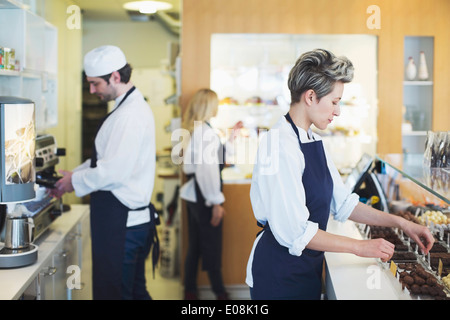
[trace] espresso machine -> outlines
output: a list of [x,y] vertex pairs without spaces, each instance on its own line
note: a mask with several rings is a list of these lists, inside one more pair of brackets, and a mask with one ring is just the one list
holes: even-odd
[[0,268],[14,268],[33,264],[37,259],[39,247],[32,242],[44,233],[54,219],[61,214],[63,207],[61,200],[53,198],[49,195],[48,189],[53,187],[55,182],[61,177],[56,176],[55,165],[59,162],[58,155],[64,155],[64,149],[57,149],[55,140],[51,135],[36,136],[35,127],[35,105],[31,100],[13,97],[0,97],[0,116],[1,120],[0,137],[0,236]]

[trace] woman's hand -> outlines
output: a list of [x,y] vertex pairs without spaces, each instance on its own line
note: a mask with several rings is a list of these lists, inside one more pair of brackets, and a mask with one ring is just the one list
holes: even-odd
[[243,123],[242,121],[238,121],[233,127],[231,130],[231,134],[229,138],[229,141],[232,142],[236,139],[239,134],[241,128],[243,128]]
[[220,223],[222,219],[225,214],[225,209],[220,205],[214,205],[213,208],[212,213],[212,217],[210,222],[212,226],[217,227]]
[[361,257],[376,258],[380,258],[384,263],[390,260],[394,252],[395,246],[391,243],[381,238],[376,239],[364,240],[359,240],[355,250],[355,254]]
[[432,247],[434,242],[434,238],[429,229],[425,226],[405,220],[401,227],[404,232],[412,239],[417,243],[419,247],[423,254],[427,254]]

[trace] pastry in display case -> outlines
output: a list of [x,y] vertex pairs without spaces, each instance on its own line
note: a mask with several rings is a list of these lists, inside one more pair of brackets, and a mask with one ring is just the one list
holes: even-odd
[[[336,54],[348,57],[355,67],[354,81],[346,85],[340,104],[340,116],[335,118],[326,131],[313,128],[322,138],[325,146],[338,170],[345,172],[356,164],[362,154],[367,153],[372,155],[376,153],[377,127],[376,122],[378,109],[377,88],[377,37],[373,35],[323,34],[306,35],[302,34],[271,34],[257,33],[233,34],[213,33],[211,39],[210,88],[216,92],[221,99],[217,117],[210,122],[213,127],[223,130],[232,126],[238,121],[242,121],[248,130],[255,132],[260,128],[270,129],[277,121],[289,111],[291,100],[290,92],[287,83],[290,71],[301,53],[318,48],[328,49]],[[256,139],[242,139],[236,153],[245,152],[244,144],[258,143]]]

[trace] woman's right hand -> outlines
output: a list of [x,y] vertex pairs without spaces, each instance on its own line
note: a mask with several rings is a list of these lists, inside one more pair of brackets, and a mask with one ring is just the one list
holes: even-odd
[[231,134],[229,138],[229,141],[232,142],[236,139],[239,134],[240,129],[244,128],[243,127],[243,123],[242,121],[238,121],[233,127],[231,130]]
[[394,244],[381,238],[365,240],[359,240],[356,247],[355,254],[361,257],[380,258],[384,263],[390,260],[394,252],[395,246]]
[[222,205],[214,205],[212,211],[212,217],[210,222],[212,226],[217,227],[220,223],[222,219],[225,214],[225,210]]

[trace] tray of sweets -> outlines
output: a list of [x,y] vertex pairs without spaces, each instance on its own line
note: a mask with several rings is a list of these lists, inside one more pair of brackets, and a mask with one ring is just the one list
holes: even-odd
[[419,299],[425,299],[446,300],[450,299],[450,293],[448,289],[434,274],[426,270],[426,268],[419,262],[413,263],[397,263],[397,278],[402,286],[403,290],[408,290],[412,298]]
[[[445,246],[440,243],[435,243],[431,251],[430,255],[420,255],[416,244],[407,237],[402,234],[404,233],[394,228],[373,226],[360,226],[360,230],[364,237],[372,239],[378,238],[382,238],[389,241],[395,245],[394,255],[388,263],[393,262],[397,267],[397,278],[401,285],[403,290],[407,290],[413,299],[441,300],[446,299],[450,299],[450,291],[439,278],[436,272],[431,268],[434,261],[432,257],[432,253],[441,254],[448,253]],[[387,263],[379,262],[385,266]]]

